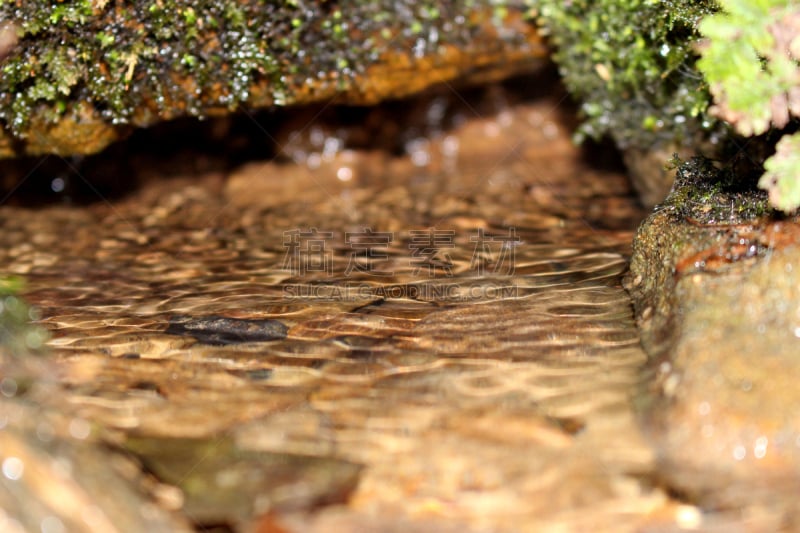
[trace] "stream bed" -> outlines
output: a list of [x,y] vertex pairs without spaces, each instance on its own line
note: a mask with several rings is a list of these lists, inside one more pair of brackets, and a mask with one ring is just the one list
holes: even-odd
[[[672,499],[657,483],[654,453],[638,432],[633,405],[646,361],[621,279],[627,268],[634,228],[644,216],[619,166],[600,147],[588,152],[572,145],[570,111],[558,86],[536,98],[513,100],[496,87],[490,109],[449,94],[426,104],[423,115],[435,117],[446,101],[460,101],[460,118],[439,131],[409,136],[397,153],[363,146],[351,148],[311,115],[280,140],[282,157],[240,164],[228,170],[187,171],[167,178],[146,180],[126,196],[98,198],[90,205],[6,206],[0,208],[0,264],[4,272],[25,277],[24,298],[38,309],[41,325],[50,333],[47,355],[30,363],[5,360],[7,382],[1,404],[5,457],[0,484],[0,520],[9,530],[100,531],[110,523],[120,531],[180,530],[286,532],[670,531],[699,525],[699,509]],[[60,505],[65,493],[82,514]],[[57,497],[52,494],[52,479],[63,480]]]

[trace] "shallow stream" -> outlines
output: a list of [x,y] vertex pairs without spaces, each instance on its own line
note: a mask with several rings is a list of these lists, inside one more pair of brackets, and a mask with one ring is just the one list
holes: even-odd
[[[586,152],[572,145],[563,95],[554,87],[551,95],[483,109],[463,101],[461,118],[439,131],[409,137],[400,153],[362,147],[350,148],[311,117],[283,138],[284,159],[250,162],[226,171],[213,170],[145,181],[132,193],[83,206],[3,207],[0,211],[0,266],[27,279],[24,296],[41,311],[41,323],[50,333],[46,391],[6,399],[5,423],[30,462],[50,458],[74,461],[74,447],[47,448],[41,435],[132,451],[134,467],[150,473],[131,489],[194,526],[264,531],[624,531],[675,527],[696,517],[694,507],[678,505],[652,482],[654,457],[637,430],[631,403],[644,362],[628,296],[621,286],[635,226],[643,216],[623,174],[600,149]],[[71,519],[34,484],[26,488],[37,502],[6,510],[7,518],[29,528],[50,517],[70,529]],[[91,480],[108,468],[101,454],[70,490],[92,500]],[[26,409],[36,409],[40,421],[64,415],[65,425],[24,422]],[[134,532],[141,501],[129,495]],[[112,512],[98,502],[95,514]],[[6,475],[0,486],[17,485]]]

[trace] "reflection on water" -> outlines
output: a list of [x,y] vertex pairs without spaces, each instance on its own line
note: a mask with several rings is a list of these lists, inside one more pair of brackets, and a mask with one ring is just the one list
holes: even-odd
[[[203,520],[245,527],[258,513],[257,527],[280,525],[290,531],[387,531],[390,523],[420,531],[540,531],[544,528],[620,531],[654,523],[675,524],[683,511],[646,481],[654,459],[633,425],[630,400],[643,360],[627,297],[620,286],[634,226],[642,216],[621,173],[600,169],[571,145],[566,127],[556,118],[561,95],[512,106],[484,119],[472,115],[443,131],[404,140],[400,152],[344,149],[315,124],[303,125],[286,150],[300,162],[249,162],[226,176],[210,173],[148,184],[126,199],[82,208],[2,209],[0,260],[7,271],[28,277],[27,298],[40,308],[57,369],[57,386],[38,402],[89,421],[117,441],[183,438],[254,457],[314,456],[351,477],[358,464],[358,479],[343,497],[341,478],[311,475],[314,469],[297,467],[294,498],[264,488],[264,477],[247,484],[222,465],[202,492],[254,500]],[[189,486],[175,478],[181,497],[158,500],[163,508],[198,509],[196,487]],[[213,453],[208,465],[234,464]],[[435,115],[443,104],[435,98],[429,112]]]

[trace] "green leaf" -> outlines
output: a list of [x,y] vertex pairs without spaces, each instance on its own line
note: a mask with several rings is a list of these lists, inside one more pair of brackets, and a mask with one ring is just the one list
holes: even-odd
[[738,133],[748,136],[764,133],[772,126],[784,127],[789,117],[787,94],[800,83],[800,73],[796,61],[788,56],[786,35],[797,34],[797,29],[789,17],[800,14],[796,3],[780,0],[721,0],[723,11],[706,17],[699,23],[699,30],[706,39],[700,47],[702,57],[696,64],[708,81],[715,104],[712,111],[720,118],[732,124]]
[[765,162],[764,166],[766,171],[759,181],[759,187],[768,191],[771,204],[785,212],[790,212],[800,207],[800,133],[784,137],[778,142],[776,153]]

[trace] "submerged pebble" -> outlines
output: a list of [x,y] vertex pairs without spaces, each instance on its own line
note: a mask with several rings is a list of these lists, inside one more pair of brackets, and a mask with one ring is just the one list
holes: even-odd
[[271,319],[257,320],[238,319],[213,315],[200,318],[191,318],[183,316],[173,317],[165,333],[192,337],[202,344],[215,345],[228,345],[255,342],[263,342],[286,338],[288,328],[280,321]]

